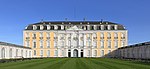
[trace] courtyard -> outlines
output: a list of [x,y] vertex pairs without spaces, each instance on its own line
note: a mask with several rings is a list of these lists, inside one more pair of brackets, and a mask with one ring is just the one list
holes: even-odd
[[136,61],[123,60],[117,59],[101,58],[46,58],[44,59],[36,59],[21,61],[14,62],[4,63],[0,63],[0,69],[150,69],[150,67],[149,63],[140,62]]

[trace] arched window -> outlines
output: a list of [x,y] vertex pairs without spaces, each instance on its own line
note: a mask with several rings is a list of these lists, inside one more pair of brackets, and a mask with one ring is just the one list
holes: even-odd
[[26,59],[28,56],[27,54],[28,54],[26,50]]
[[114,33],[114,38],[117,39],[118,39],[118,34],[116,33]]
[[40,40],[40,48],[43,48],[43,40]]
[[40,56],[43,57],[43,50],[40,50]]
[[64,50],[62,50],[62,56],[64,56]]
[[121,33],[121,38],[124,39],[125,37],[125,33]]
[[104,41],[102,39],[100,43],[102,49],[103,47],[104,49]]
[[97,56],[97,50],[94,51],[94,56]]
[[1,57],[4,58],[5,58],[5,48],[2,48],[1,53]]
[[107,38],[110,39],[111,39],[111,33],[108,33]]
[[111,48],[111,41],[109,39],[108,44],[108,48]]
[[33,25],[33,30],[36,30],[37,28],[37,26],[35,25]]
[[36,56],[36,50],[34,50],[34,56]]
[[40,25],[40,30],[43,30],[44,28],[44,26],[42,25]]
[[100,37],[102,38],[100,39],[104,39],[104,33],[101,33]]
[[29,51],[29,58],[31,58],[31,51]]
[[101,57],[104,57],[104,50],[101,50]]
[[21,50],[21,55],[23,58],[23,50]]
[[12,58],[12,47],[9,51],[9,57]]
[[93,45],[96,49],[97,45],[97,41],[95,39],[93,42]]
[[33,41],[33,48],[36,48],[36,43],[37,42]]
[[50,50],[48,50],[47,53],[47,57],[50,57]]
[[115,40],[115,44],[114,42],[115,48],[118,48],[118,40]]
[[16,49],[16,57],[18,57],[18,49]]
[[50,30],[51,27],[49,26],[51,25],[47,25],[47,30]]
[[50,48],[50,42],[51,41],[47,40],[47,48]]

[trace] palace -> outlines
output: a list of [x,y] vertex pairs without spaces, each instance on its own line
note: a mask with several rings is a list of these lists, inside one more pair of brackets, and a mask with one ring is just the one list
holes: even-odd
[[128,44],[128,32],[123,25],[118,24],[116,23],[105,21],[53,21],[47,22],[49,21],[42,21],[44,22],[40,22],[28,25],[23,32],[23,42],[25,47],[29,47],[32,48],[32,57],[114,57],[115,55],[115,53],[110,53],[113,51],[121,47],[129,45]]

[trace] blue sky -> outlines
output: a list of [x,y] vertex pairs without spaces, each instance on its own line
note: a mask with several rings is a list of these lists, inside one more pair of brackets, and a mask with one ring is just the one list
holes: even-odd
[[62,21],[66,19],[64,18],[68,18],[68,20],[77,20],[82,21],[84,17],[87,21],[94,20],[100,21],[98,20],[102,19],[106,21],[116,22],[117,23],[122,24],[128,29],[129,33],[129,44],[133,44],[135,43],[149,41],[150,34],[149,30],[150,30],[150,4],[150,0],[0,0],[0,26],[1,24],[0,31],[0,41],[10,42],[13,43],[22,45],[23,41],[23,31],[26,25],[38,22],[42,19],[43,19],[46,21]]

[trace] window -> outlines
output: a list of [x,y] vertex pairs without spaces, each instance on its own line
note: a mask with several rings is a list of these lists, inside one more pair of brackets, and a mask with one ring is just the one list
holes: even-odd
[[101,50],[101,57],[104,57],[104,50]]
[[121,47],[125,46],[125,41],[123,39],[121,42]]
[[1,57],[4,58],[5,58],[5,48],[2,48],[1,53]]
[[95,34],[94,32],[93,37],[96,37],[96,33]]
[[111,41],[109,39],[108,44],[108,48],[111,48]]
[[26,50],[26,59],[28,56],[28,52]]
[[61,44],[61,46],[64,47],[64,43],[65,43],[62,39]]
[[88,56],[90,56],[90,50],[88,50]]
[[54,25],[54,30],[57,30],[58,28],[58,26],[56,25]]
[[40,30],[43,30],[44,29],[43,25],[40,25]]
[[34,56],[36,56],[36,50],[34,50]]
[[114,44],[116,49],[117,47],[118,49],[118,40],[115,40]]
[[97,50],[94,50],[94,56],[97,56]]
[[84,41],[82,40],[80,41],[82,48],[84,45]]
[[33,37],[36,37],[36,33],[33,33]]
[[50,57],[50,50],[48,50],[47,53],[47,57]]
[[33,30],[36,30],[37,28],[37,26],[35,25],[33,25]]
[[18,49],[16,49],[16,57],[18,57]]
[[114,38],[117,39],[118,39],[118,34],[116,33],[114,33]]
[[97,26],[95,24],[94,26],[94,30],[97,30]]
[[64,56],[64,50],[62,50],[62,56]]
[[97,40],[93,41],[93,45],[96,49],[97,45],[97,41],[95,41]]
[[33,48],[36,48],[36,42],[34,40],[33,44]]
[[104,48],[104,41],[102,39],[100,43],[101,44],[101,48]]
[[91,46],[91,40],[89,38],[87,41],[87,46]]
[[108,57],[111,57],[111,50],[108,50]]
[[29,32],[26,32],[26,37],[29,37]]
[[9,57],[12,58],[12,49],[10,49],[9,52]]
[[26,46],[29,47],[30,45],[29,44],[29,40],[26,41]]
[[29,51],[29,58],[31,58],[31,51]]
[[57,47],[57,41],[54,41],[54,47]]
[[106,26],[108,27],[108,30],[111,30],[111,25]]
[[116,31],[118,28],[118,26],[116,25],[114,27]]
[[21,50],[21,57],[23,57],[23,50]]
[[64,25],[61,25],[61,30],[64,30]]
[[71,46],[71,40],[69,40],[68,43],[69,46]]
[[104,30],[104,25],[101,25],[101,30]]
[[48,37],[50,37],[50,33],[48,31],[47,36]]
[[43,41],[41,39],[40,44],[40,48],[43,48]]
[[124,39],[125,39],[125,33],[121,33],[121,38]]
[[47,25],[47,30],[50,30],[50,25]]
[[47,48],[50,48],[50,41],[47,41]]
[[111,33],[108,33],[108,34],[107,38],[110,39],[111,39]]
[[103,39],[104,39],[104,33],[101,33],[100,38]]
[[43,33],[41,31],[40,33],[40,37],[43,37]]
[[43,50],[40,50],[40,56],[43,57]]
[[40,39],[43,39],[43,34],[44,33],[40,32]]
[[58,56],[58,52],[59,51],[55,50],[54,55],[57,56]]
[[87,25],[87,30],[90,30],[90,25]]

